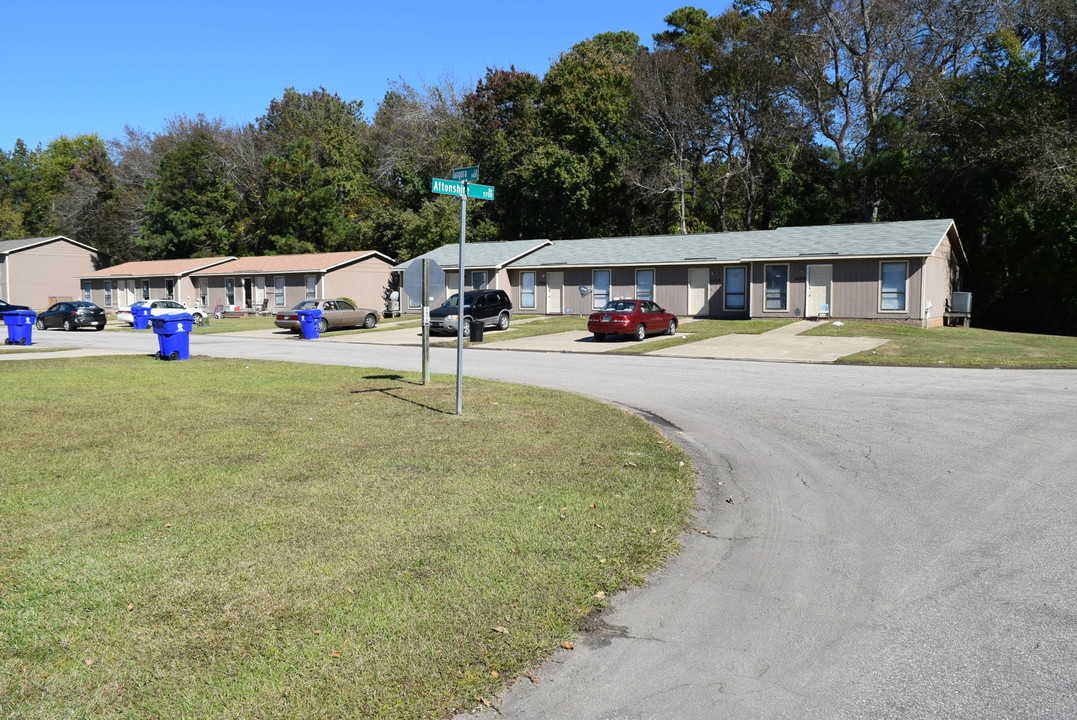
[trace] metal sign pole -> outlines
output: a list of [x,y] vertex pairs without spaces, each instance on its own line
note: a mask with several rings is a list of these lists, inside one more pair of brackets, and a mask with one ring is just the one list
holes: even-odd
[[430,384],[430,369],[429,365],[430,355],[430,314],[429,299],[430,295],[429,284],[429,258],[422,258],[422,265],[422,385]]
[[464,251],[466,239],[466,222],[467,188],[468,183],[465,179],[463,183],[463,191],[460,196],[460,217],[458,297],[458,323],[457,368],[456,397],[456,415],[462,415],[463,387],[462,380],[463,376],[464,318],[465,303],[464,302],[465,270]]

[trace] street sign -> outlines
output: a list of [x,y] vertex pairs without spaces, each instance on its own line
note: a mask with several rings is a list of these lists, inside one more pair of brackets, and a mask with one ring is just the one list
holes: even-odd
[[450,177],[452,180],[473,182],[477,182],[479,178],[479,166],[468,166],[470,167],[456,168],[452,169],[450,173]]
[[[435,193],[453,195],[460,197],[464,194],[464,189],[465,183],[453,180],[437,179],[433,179],[431,185],[431,191]],[[467,197],[476,199],[493,200],[495,195],[495,187],[475,184],[469,182],[467,184]]]
[[[415,260],[404,270],[403,288],[410,300],[420,300],[420,305],[425,306],[429,304],[430,298],[423,298],[422,285],[422,260]],[[434,261],[430,259],[428,272],[429,280],[428,293],[437,299],[444,292],[446,282],[444,270]]]

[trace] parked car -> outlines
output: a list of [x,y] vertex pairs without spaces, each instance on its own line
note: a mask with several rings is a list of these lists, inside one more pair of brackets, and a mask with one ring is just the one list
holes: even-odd
[[82,301],[67,301],[55,303],[45,311],[37,315],[36,328],[41,331],[52,328],[62,328],[66,331],[72,331],[84,327],[90,327],[95,330],[103,330],[107,322],[105,310],[93,303]]
[[[484,326],[493,325],[499,330],[504,330],[509,327],[513,305],[504,290],[477,290],[464,292],[464,330],[468,331],[468,323],[474,321],[482,322]],[[456,333],[459,326],[460,313],[459,304],[459,294],[453,294],[441,306],[430,311],[430,327],[432,332],[443,332]]]
[[667,312],[650,300],[629,299],[631,300],[610,300],[602,309],[590,315],[588,321],[588,331],[593,333],[596,341],[602,341],[609,335],[628,335],[641,342],[648,334],[664,333],[672,335],[676,332],[678,321],[676,315]]
[[0,299],[0,313],[13,311],[20,310],[32,310],[28,306],[12,304]]
[[118,309],[116,315],[117,321],[126,323],[130,325],[135,325],[131,311],[131,307],[144,306],[149,306],[151,316],[186,312],[192,315],[195,321],[201,324],[207,315],[207,311],[197,308],[190,308],[177,301],[168,299],[151,299],[134,302],[131,306]]
[[350,327],[374,328],[381,316],[380,312],[374,309],[357,307],[348,299],[338,298],[334,299],[316,299],[301,301],[290,310],[275,315],[275,324],[278,328],[287,329],[293,332],[298,332],[300,328],[297,310],[321,309],[322,315],[319,325],[319,332],[323,333],[330,329]]

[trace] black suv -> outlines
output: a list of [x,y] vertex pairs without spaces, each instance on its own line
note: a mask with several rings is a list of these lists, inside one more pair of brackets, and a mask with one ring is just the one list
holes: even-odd
[[[486,325],[493,325],[500,330],[508,329],[513,307],[509,298],[503,290],[477,290],[464,292],[464,322],[479,321]],[[459,294],[453,294],[443,305],[430,311],[430,330],[457,333],[459,317]],[[468,330],[466,323],[463,329]]]

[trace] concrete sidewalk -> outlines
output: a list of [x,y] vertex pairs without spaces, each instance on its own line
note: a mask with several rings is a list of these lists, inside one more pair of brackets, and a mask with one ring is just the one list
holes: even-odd
[[816,322],[799,321],[765,333],[753,335],[734,334],[704,340],[679,347],[657,350],[648,354],[661,356],[813,363],[829,363],[845,356],[873,349],[888,341],[884,339],[859,337],[829,337],[803,336],[799,334],[820,325]]

